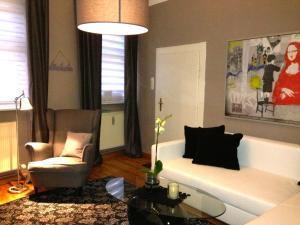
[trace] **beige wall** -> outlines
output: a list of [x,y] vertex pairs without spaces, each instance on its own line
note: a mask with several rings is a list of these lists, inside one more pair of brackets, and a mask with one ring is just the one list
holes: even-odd
[[49,64],[53,60],[59,51],[61,51],[70,63],[74,71],[65,72],[59,71],[49,71],[49,82],[48,103],[48,107],[53,109],[80,108],[80,85],[76,43],[76,32],[73,2],[73,0],[50,0],[49,3]]
[[150,10],[150,32],[141,36],[139,50],[140,58],[140,78],[139,76],[140,90],[139,109],[142,134],[143,151],[148,151],[154,142],[154,91],[150,91],[150,77],[155,75],[155,54],[156,48],[184,44],[207,41],[206,84],[204,126],[211,126],[225,123],[227,132],[240,132],[249,135],[296,143],[300,143],[300,127],[252,121],[240,120],[224,118],[225,98],[225,89],[226,41],[229,40],[249,38],[284,33],[296,32],[300,30],[300,14],[299,12],[300,0],[253,0],[249,1],[239,0],[220,0],[216,1],[208,0],[172,0],[152,6]]

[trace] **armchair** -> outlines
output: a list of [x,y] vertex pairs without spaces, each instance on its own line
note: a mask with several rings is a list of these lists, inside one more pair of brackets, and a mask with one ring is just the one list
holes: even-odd
[[[30,153],[32,162],[29,161],[28,168],[35,191],[37,192],[40,187],[50,188],[59,187],[82,187],[85,183],[89,172],[95,161],[96,155],[99,150],[99,137],[101,117],[100,111],[96,110],[74,110],[70,109],[62,110],[53,110],[49,109],[47,112],[47,122],[49,130],[49,139],[48,143],[34,142],[25,143],[25,147]],[[82,157],[68,156],[61,156],[66,142],[67,134],[69,131],[79,133],[92,133],[91,141],[82,148]]]

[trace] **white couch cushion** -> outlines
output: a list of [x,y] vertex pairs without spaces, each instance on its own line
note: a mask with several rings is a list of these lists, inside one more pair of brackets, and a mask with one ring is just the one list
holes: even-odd
[[300,207],[295,207],[280,205],[269,211],[260,217],[246,224],[249,225],[299,225],[300,223],[300,216],[299,218],[300,212]]
[[300,224],[300,193],[298,193],[293,196],[278,206],[265,213],[265,214],[247,224],[248,225],[264,225],[268,224],[277,225],[285,225],[289,224],[293,225]]
[[192,159],[178,158],[177,159],[165,161],[163,170],[160,174],[160,176],[201,189],[215,196],[228,204],[252,213],[255,215],[260,215],[283,201],[294,194],[300,191],[299,187],[296,180],[291,179],[269,173],[251,168],[243,168],[239,171],[201,165],[191,164]]
[[[293,206],[291,207],[296,207],[300,208],[300,193],[298,193],[294,195],[282,203],[282,205]],[[300,220],[300,219],[299,217],[299,222]],[[300,216],[300,212],[299,215]]]

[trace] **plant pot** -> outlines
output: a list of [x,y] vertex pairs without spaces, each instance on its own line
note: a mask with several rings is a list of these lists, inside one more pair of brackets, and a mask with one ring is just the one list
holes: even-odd
[[145,188],[152,189],[154,189],[159,187],[159,180],[157,176],[152,173],[146,173],[146,175]]

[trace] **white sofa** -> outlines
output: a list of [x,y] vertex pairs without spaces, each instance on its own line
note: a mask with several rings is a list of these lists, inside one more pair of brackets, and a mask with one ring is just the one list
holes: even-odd
[[[184,153],[185,144],[185,140],[178,140],[159,144],[157,152],[157,158],[163,162],[163,171],[159,174],[161,183],[164,187],[169,181],[176,181],[191,187],[191,192],[195,189],[203,190],[215,196],[224,202],[226,207],[226,212],[221,216],[217,218],[231,225],[238,225],[245,224],[251,221],[250,225],[256,225],[256,217],[259,224],[269,225],[280,224],[271,222],[272,216],[265,219],[270,222],[264,221],[260,223],[260,216],[271,210],[275,210],[275,207],[282,207],[285,201],[291,201],[298,207],[298,211],[292,213],[300,225],[300,187],[296,184],[300,177],[300,146],[296,144],[287,143],[265,139],[248,136],[244,136],[238,148],[238,158],[241,169],[239,171],[209,166],[192,164],[192,159],[181,158]],[[188,204],[197,208],[197,193],[196,191]],[[152,162],[154,162],[155,154],[155,147],[153,144],[152,149]],[[282,225],[295,225],[295,223],[282,223]],[[285,213],[280,213],[282,217]],[[286,219],[289,219],[289,214]]]

